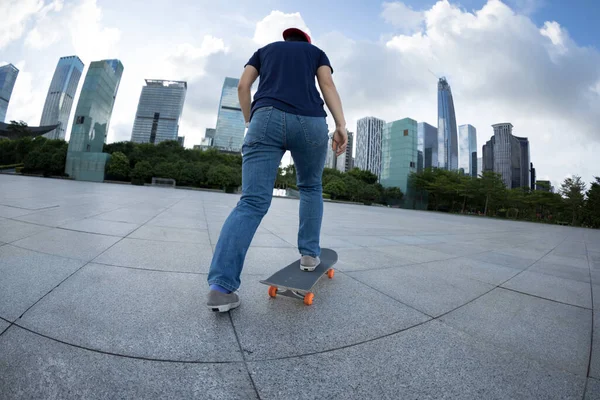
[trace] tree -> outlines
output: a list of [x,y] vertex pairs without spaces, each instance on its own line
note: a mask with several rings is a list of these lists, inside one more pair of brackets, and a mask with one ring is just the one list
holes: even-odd
[[489,210],[490,202],[495,205],[499,203],[504,196],[506,192],[506,188],[501,178],[501,175],[490,171],[484,171],[481,176],[481,182],[480,189],[482,193],[485,197],[485,202],[484,215],[487,215]]
[[157,178],[170,179],[178,180],[179,171],[174,163],[169,162],[165,162],[161,162],[157,164],[154,168],[153,172],[153,176]]
[[403,196],[403,194],[400,188],[396,187],[388,187],[383,190],[382,199],[383,202],[388,205],[394,205],[398,204],[401,200]]
[[363,183],[355,178],[349,174],[343,174],[342,179],[346,187],[346,192],[344,197],[352,201],[359,201],[361,194],[361,188]]
[[222,189],[230,192],[241,185],[241,172],[236,170],[229,166],[220,164],[219,165],[211,166],[209,170],[207,175],[208,185]]
[[380,197],[380,193],[373,184],[368,184],[370,185],[363,185],[360,190],[360,200],[365,204],[369,205]]
[[591,182],[590,188],[587,193],[586,210],[586,221],[588,226],[595,228],[600,228],[600,177],[595,177],[595,182]]
[[346,196],[347,190],[345,182],[340,178],[336,178],[331,180],[328,184],[324,186],[323,191],[331,196],[332,199],[337,199],[341,197]]
[[111,157],[106,167],[106,173],[108,178],[111,179],[123,181],[127,181],[129,179],[131,171],[129,160],[125,154],[121,152],[117,151],[112,153]]
[[374,184],[376,183],[378,179],[377,175],[376,175],[369,171],[365,170],[360,170],[360,169],[356,167],[352,169],[346,173],[359,181],[363,182],[367,184]]
[[11,120],[9,126],[8,124],[7,130],[11,135],[14,139],[25,137],[30,135],[30,131],[26,122],[22,121],[16,122],[18,121]]
[[131,179],[132,177],[131,183],[137,185],[142,185],[146,182],[149,182],[153,175],[152,165],[147,161],[139,161],[135,166],[131,172]]
[[561,186],[560,193],[565,198],[567,207],[571,213],[572,217],[571,225],[574,225],[580,222],[581,211],[584,205],[584,194],[586,185],[581,179],[581,177],[575,175],[575,176],[565,179]]

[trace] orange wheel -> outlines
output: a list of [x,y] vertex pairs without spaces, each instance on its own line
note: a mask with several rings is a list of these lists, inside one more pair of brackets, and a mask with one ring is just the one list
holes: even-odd
[[312,293],[307,293],[304,297],[304,304],[308,305],[312,305],[314,297],[314,294]]
[[333,279],[335,273],[334,269],[329,269],[327,272],[328,277],[329,279]]
[[269,296],[273,298],[276,297],[277,291],[277,287],[273,286],[270,286],[268,292]]

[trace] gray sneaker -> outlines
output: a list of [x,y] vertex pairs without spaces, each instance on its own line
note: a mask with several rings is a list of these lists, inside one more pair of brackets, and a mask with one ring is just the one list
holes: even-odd
[[314,270],[320,263],[320,259],[317,255],[317,257],[306,256],[302,256],[301,259],[300,265],[300,269],[304,271],[314,271]]
[[207,307],[211,310],[215,312],[226,312],[239,306],[240,304],[240,299],[238,294],[234,292],[228,294],[215,290],[210,290],[208,296]]

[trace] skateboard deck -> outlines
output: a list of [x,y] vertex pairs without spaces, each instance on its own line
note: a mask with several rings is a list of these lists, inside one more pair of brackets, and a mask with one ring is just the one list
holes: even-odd
[[300,299],[303,299],[306,305],[311,305],[315,295],[310,291],[316,283],[326,274],[331,280],[334,275],[333,265],[335,265],[338,259],[337,253],[333,249],[322,248],[320,257],[321,263],[312,271],[304,271],[300,269],[300,259],[299,259],[276,272],[268,278],[259,282],[269,286],[269,297],[275,297],[279,295]]

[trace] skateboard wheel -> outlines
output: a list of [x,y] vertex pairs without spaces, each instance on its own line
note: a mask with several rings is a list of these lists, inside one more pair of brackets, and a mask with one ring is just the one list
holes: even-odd
[[335,273],[334,269],[330,269],[327,271],[327,275],[329,279],[333,279]]
[[312,293],[307,293],[304,297],[304,304],[308,305],[312,305],[314,297],[314,294]]
[[277,287],[273,286],[270,286],[268,290],[268,292],[269,296],[273,298],[276,297],[277,293]]

